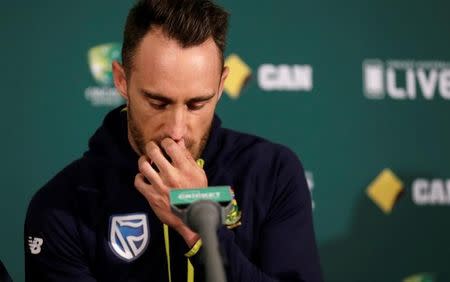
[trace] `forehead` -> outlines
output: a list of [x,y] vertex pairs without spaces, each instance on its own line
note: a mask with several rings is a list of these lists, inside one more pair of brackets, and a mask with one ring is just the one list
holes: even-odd
[[207,85],[211,83],[217,83],[222,71],[222,63],[220,57],[220,51],[212,38],[207,39],[206,41],[198,45],[187,47],[182,47],[177,40],[169,38],[159,27],[154,27],[148,32],[139,45],[136,51],[133,61],[133,76],[142,83],[148,84],[154,87],[169,84],[172,86],[183,85],[187,87],[194,84]]

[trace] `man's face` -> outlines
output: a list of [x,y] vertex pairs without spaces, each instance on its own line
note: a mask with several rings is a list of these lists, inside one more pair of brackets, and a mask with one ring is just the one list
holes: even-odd
[[133,67],[126,79],[123,69],[117,64],[113,66],[116,86],[128,102],[128,136],[131,144],[136,151],[142,155],[145,151],[145,145],[150,141],[155,141],[158,145],[167,136],[188,149],[194,158],[198,158],[204,147],[208,137],[216,105],[222,93],[224,80],[229,70],[223,70],[218,49],[212,38],[199,45],[183,49],[176,40],[167,38],[160,28],[154,27],[143,39],[136,51],[133,61]]

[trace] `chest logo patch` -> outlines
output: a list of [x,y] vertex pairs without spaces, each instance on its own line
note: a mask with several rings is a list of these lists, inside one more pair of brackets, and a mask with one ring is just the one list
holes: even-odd
[[234,191],[231,187],[231,192],[232,198],[231,206],[232,206],[231,210],[225,219],[225,224],[228,229],[233,229],[242,225],[241,220],[242,214],[237,203]]
[[134,260],[144,253],[148,245],[150,237],[150,232],[148,222],[147,215],[143,213],[139,213],[137,214],[132,214],[116,216],[111,216],[109,229],[110,247],[117,256],[122,259],[129,262]]

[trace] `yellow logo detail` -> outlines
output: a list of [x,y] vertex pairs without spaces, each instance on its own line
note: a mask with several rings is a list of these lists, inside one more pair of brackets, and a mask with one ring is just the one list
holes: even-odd
[[429,273],[419,273],[421,274],[416,274],[408,277],[403,280],[403,282],[433,282],[434,280],[434,275],[433,275]]
[[232,209],[228,215],[226,217],[225,221],[225,225],[230,229],[234,228],[241,225],[240,218],[241,220],[241,212],[238,207],[237,202],[234,198],[232,201]]
[[203,169],[204,167],[205,161],[204,160],[200,158],[201,159],[197,159],[196,162],[199,167]]
[[402,181],[389,169],[384,169],[369,185],[367,189],[367,195],[384,213],[389,214],[392,210],[397,200],[403,191],[404,189]]
[[232,203],[231,201],[232,208],[228,215],[226,216],[225,220],[225,224],[228,229],[232,229],[242,225],[241,221],[242,214],[238,206],[233,189],[231,189],[231,193],[233,198]]
[[240,96],[241,91],[249,79],[252,72],[250,68],[240,57],[235,54],[232,54],[227,57],[225,61],[225,66],[229,67],[229,73],[227,78],[224,84],[224,88],[227,93],[231,98],[236,99]]

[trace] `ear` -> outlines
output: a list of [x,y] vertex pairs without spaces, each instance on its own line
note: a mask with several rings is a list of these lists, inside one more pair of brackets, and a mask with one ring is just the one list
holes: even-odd
[[124,99],[128,101],[127,82],[127,81],[124,69],[122,65],[118,62],[117,61],[113,61],[112,65],[112,69],[114,78],[114,84],[116,88]]
[[219,88],[219,93],[218,100],[219,100],[223,92],[224,84],[225,81],[229,73],[229,69],[226,65],[223,69],[220,81]]

